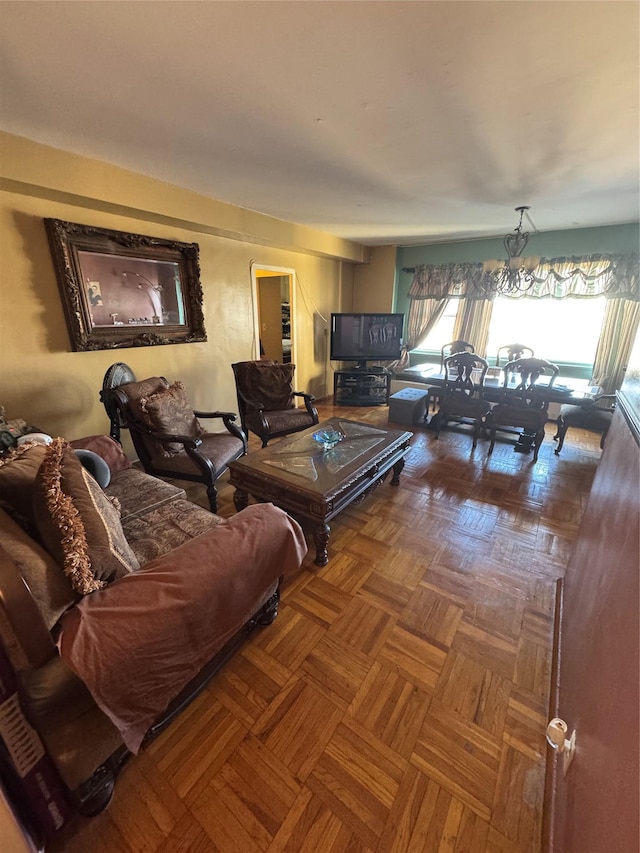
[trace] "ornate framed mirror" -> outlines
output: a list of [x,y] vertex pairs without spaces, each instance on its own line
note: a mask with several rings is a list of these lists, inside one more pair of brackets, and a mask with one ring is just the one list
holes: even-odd
[[51,250],[73,351],[82,351],[207,341],[203,313],[203,296],[200,280],[198,244],[181,242],[83,225],[47,218],[44,222]]

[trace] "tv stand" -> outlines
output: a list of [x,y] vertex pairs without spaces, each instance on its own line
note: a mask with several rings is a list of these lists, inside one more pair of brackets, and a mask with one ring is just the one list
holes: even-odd
[[368,406],[387,405],[390,391],[391,374],[385,367],[367,367],[366,362],[348,369],[334,371],[334,405],[339,406]]

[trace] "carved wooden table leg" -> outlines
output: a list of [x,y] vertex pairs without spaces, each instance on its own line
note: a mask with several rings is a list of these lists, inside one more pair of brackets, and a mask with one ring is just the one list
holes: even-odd
[[329,560],[327,548],[330,536],[330,528],[328,524],[324,523],[319,525],[313,531],[313,537],[316,548],[316,556],[314,563],[319,566],[326,566]]
[[238,512],[247,507],[249,502],[249,497],[248,493],[237,488],[234,493],[233,499],[235,507]]
[[391,485],[399,485],[400,479],[400,475],[403,469],[405,464],[404,457],[397,461],[393,466],[393,476],[391,481]]

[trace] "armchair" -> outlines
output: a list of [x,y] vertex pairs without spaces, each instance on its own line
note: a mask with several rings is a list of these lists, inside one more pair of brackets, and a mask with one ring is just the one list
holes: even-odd
[[[247,449],[246,436],[235,423],[236,415],[230,412],[214,411],[210,412],[194,411],[191,407],[180,382],[170,385],[164,377],[153,377],[140,381],[128,382],[102,392],[103,403],[111,415],[118,414],[122,425],[129,429],[134,446],[145,471],[151,475],[203,483],[206,487],[211,512],[217,512],[217,490],[215,484],[230,462],[245,454]],[[208,432],[200,425],[199,418],[222,419],[226,432]]]
[[[532,358],[521,358],[507,363],[503,368],[502,401],[491,410],[487,420],[491,438],[488,455],[492,455],[497,429],[522,428],[525,433],[532,436],[534,451],[533,462],[537,461],[540,447],[544,438],[549,400],[545,392],[551,388],[559,372],[558,366],[542,359]],[[548,383],[542,387],[536,384],[542,374],[550,376]],[[517,385],[513,386],[513,376]]]
[[[318,412],[313,404],[314,397],[307,393],[293,390],[292,384],[295,365],[264,360],[260,361],[245,361],[232,364],[236,385],[238,404],[242,427],[245,433],[252,432],[261,438],[263,449],[271,438],[297,432],[317,424],[319,420]],[[303,398],[305,408],[295,408],[294,397]]]

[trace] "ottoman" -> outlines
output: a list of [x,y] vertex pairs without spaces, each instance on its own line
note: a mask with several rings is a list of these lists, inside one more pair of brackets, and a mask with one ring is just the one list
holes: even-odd
[[408,426],[424,422],[428,406],[429,391],[412,388],[405,388],[390,396],[389,401],[389,410],[388,419],[390,422]]

